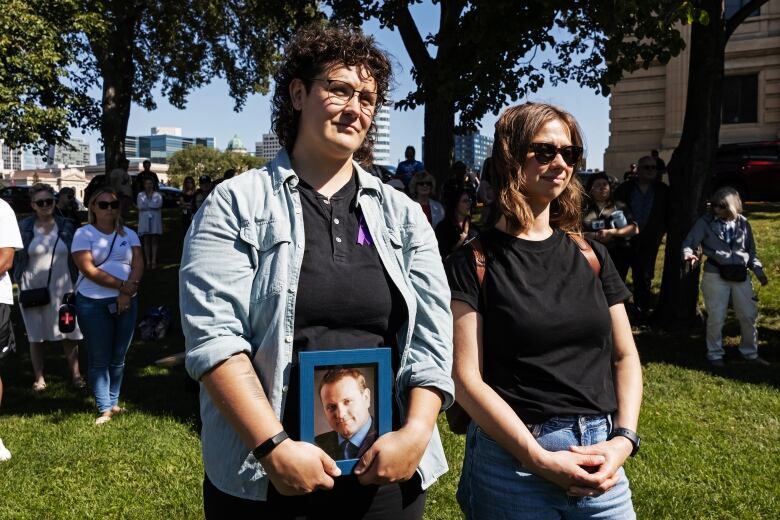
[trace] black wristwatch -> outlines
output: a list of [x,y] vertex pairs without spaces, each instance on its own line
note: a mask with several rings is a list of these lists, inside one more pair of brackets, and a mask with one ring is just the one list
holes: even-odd
[[286,432],[284,430],[265,441],[252,450],[255,459],[259,460],[269,454],[280,444],[284,441],[289,438]]
[[641,442],[640,438],[637,433],[629,429],[625,428],[614,428],[608,436],[608,441],[618,436],[624,437],[632,443],[633,447],[630,457],[634,457],[639,450]]

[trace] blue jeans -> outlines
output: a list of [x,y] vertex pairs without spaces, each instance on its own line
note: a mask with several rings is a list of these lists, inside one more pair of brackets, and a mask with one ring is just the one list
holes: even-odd
[[76,299],[77,319],[88,349],[88,376],[95,397],[98,410],[102,413],[117,405],[123,376],[125,357],[132,339],[137,315],[137,298],[132,298],[128,310],[118,315],[109,314],[108,305],[116,302],[116,298],[92,299],[77,293]]
[[[467,433],[465,459],[457,494],[457,498],[467,520],[488,520],[608,519],[622,520],[635,519],[629,486],[623,467],[619,471],[620,479],[614,487],[598,497],[571,497],[559,486],[532,473],[477,426],[472,422]],[[606,440],[611,423],[606,416],[565,416],[552,418],[541,424],[529,425],[529,429],[542,447],[550,451],[566,450],[572,445],[592,445]]]

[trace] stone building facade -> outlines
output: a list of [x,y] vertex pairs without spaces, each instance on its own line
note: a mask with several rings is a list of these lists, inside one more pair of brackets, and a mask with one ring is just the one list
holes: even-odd
[[[724,110],[720,132],[720,144],[750,142],[780,139],[780,0],[770,0],[742,23],[729,40],[726,50],[724,89]],[[681,134],[685,109],[688,74],[689,54],[687,50],[665,65],[655,65],[627,76],[613,88],[610,103],[610,136],[604,159],[605,171],[619,178],[641,156],[648,155],[652,149],[657,149],[664,160],[668,162]],[[687,41],[690,37],[690,26],[685,26],[682,33]],[[733,9],[739,0],[730,1],[726,4]]]

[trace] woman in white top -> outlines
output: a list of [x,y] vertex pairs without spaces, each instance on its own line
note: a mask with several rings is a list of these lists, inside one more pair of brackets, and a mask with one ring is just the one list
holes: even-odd
[[137,292],[144,267],[139,239],[135,232],[123,225],[119,210],[120,204],[115,191],[109,187],[101,187],[93,193],[88,204],[89,214],[89,225],[77,229],[71,249],[75,263],[81,274],[76,296],[77,317],[88,349],[88,374],[100,415],[96,420],[97,426],[111,420],[112,415],[124,411],[118,404],[124,368],[124,359],[132,339],[137,313]]
[[161,194],[154,190],[154,181],[150,178],[145,178],[143,186],[144,190],[137,195],[137,205],[139,213],[138,220],[138,235],[143,239],[143,247],[145,263],[153,269],[156,268],[159,237],[162,233],[162,221],[161,212],[163,204],[163,199]]
[[44,378],[44,343],[61,341],[69,365],[73,385],[77,388],[83,388],[85,383],[81,376],[78,361],[78,342],[83,337],[77,325],[73,332],[64,334],[59,331],[58,320],[58,308],[65,294],[72,291],[76,270],[70,259],[69,250],[74,234],[74,225],[71,220],[54,216],[55,198],[53,187],[39,182],[30,188],[31,206],[35,214],[19,222],[24,248],[15,254],[14,278],[19,281],[21,291],[47,287],[49,291],[49,302],[41,305],[27,306],[20,301],[20,308],[27,333],[35,379],[32,388],[37,392],[45,391],[47,385]]

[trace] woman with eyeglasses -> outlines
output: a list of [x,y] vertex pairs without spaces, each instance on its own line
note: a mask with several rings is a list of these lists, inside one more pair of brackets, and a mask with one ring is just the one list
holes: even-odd
[[443,220],[435,227],[435,232],[441,257],[444,259],[476,235],[476,231],[471,224],[471,214],[473,202],[473,190],[462,185],[450,188],[444,195],[445,213]]
[[152,269],[157,268],[157,256],[159,245],[159,239],[162,233],[162,217],[163,197],[155,188],[154,178],[146,177],[143,181],[143,190],[137,195],[138,221],[138,234],[143,242],[143,246],[145,265]]
[[119,404],[119,396],[124,372],[125,356],[132,340],[137,313],[137,294],[144,267],[140,241],[136,233],[124,225],[120,213],[120,202],[115,191],[110,187],[101,187],[92,192],[88,205],[88,224],[76,231],[70,252],[80,273],[76,293],[77,319],[83,333],[88,350],[88,375],[99,413],[94,424],[101,425],[111,420],[112,416],[125,410]]
[[642,395],[641,367],[623,302],[630,296],[602,243],[585,240],[579,233],[582,191],[574,174],[582,155],[582,135],[572,115],[552,105],[528,103],[506,109],[496,124],[493,152],[493,182],[500,216],[494,227],[481,233],[476,241],[454,253],[445,264],[451,288],[454,325],[454,376],[457,401],[471,418],[457,499],[467,519],[598,518],[623,519],[635,518],[628,481],[621,466],[640,447],[636,431]]
[[[391,63],[371,38],[352,28],[316,25],[299,31],[287,47],[275,79],[272,120],[283,148],[272,162],[217,186],[196,215],[185,242],[180,278],[180,298],[186,345],[186,367],[193,378],[201,382],[202,448],[205,472],[203,488],[205,518],[223,518],[225,510],[244,518],[323,518],[422,519],[426,488],[447,470],[442,444],[435,425],[438,412],[452,402],[449,295],[433,232],[418,204],[362,169],[360,162],[370,159],[375,136],[374,116],[384,101],[391,79]],[[358,460],[352,474],[342,474],[332,457],[316,445],[301,441],[300,407],[301,397],[298,353],[324,349],[348,350],[369,347],[390,347],[394,366],[392,431],[381,435]]]
[[53,188],[47,184],[37,183],[30,187],[31,206],[35,214],[18,222],[24,248],[16,252],[14,264],[14,279],[18,280],[21,292],[42,288],[48,288],[48,302],[29,306],[20,301],[20,307],[30,347],[30,355],[35,378],[32,387],[35,392],[42,392],[48,387],[44,375],[45,343],[61,341],[69,369],[72,385],[80,390],[85,384],[80,372],[78,360],[78,343],[83,337],[78,327],[72,332],[63,334],[58,329],[58,309],[65,294],[72,292],[77,273],[76,267],[71,258],[69,252],[74,236],[75,227],[73,221],[54,214],[56,201]]
[[444,206],[440,203],[432,198],[433,193],[435,193],[435,179],[431,174],[426,171],[414,173],[409,185],[409,195],[420,204],[427,219],[434,229],[444,218],[445,214]]
[[768,285],[768,279],[757,256],[754,236],[749,222],[742,214],[742,202],[737,191],[729,186],[717,190],[710,199],[710,212],[698,219],[682,244],[682,255],[684,260],[693,266],[700,261],[699,247],[707,257],[701,281],[701,289],[707,314],[706,327],[707,360],[714,367],[724,367],[724,352],[722,341],[722,331],[730,299],[741,328],[740,354],[747,362],[759,365],[769,365],[769,362],[759,356],[756,323],[758,314],[757,301],[754,296],[752,283],[748,271],[752,270],[762,286]]

